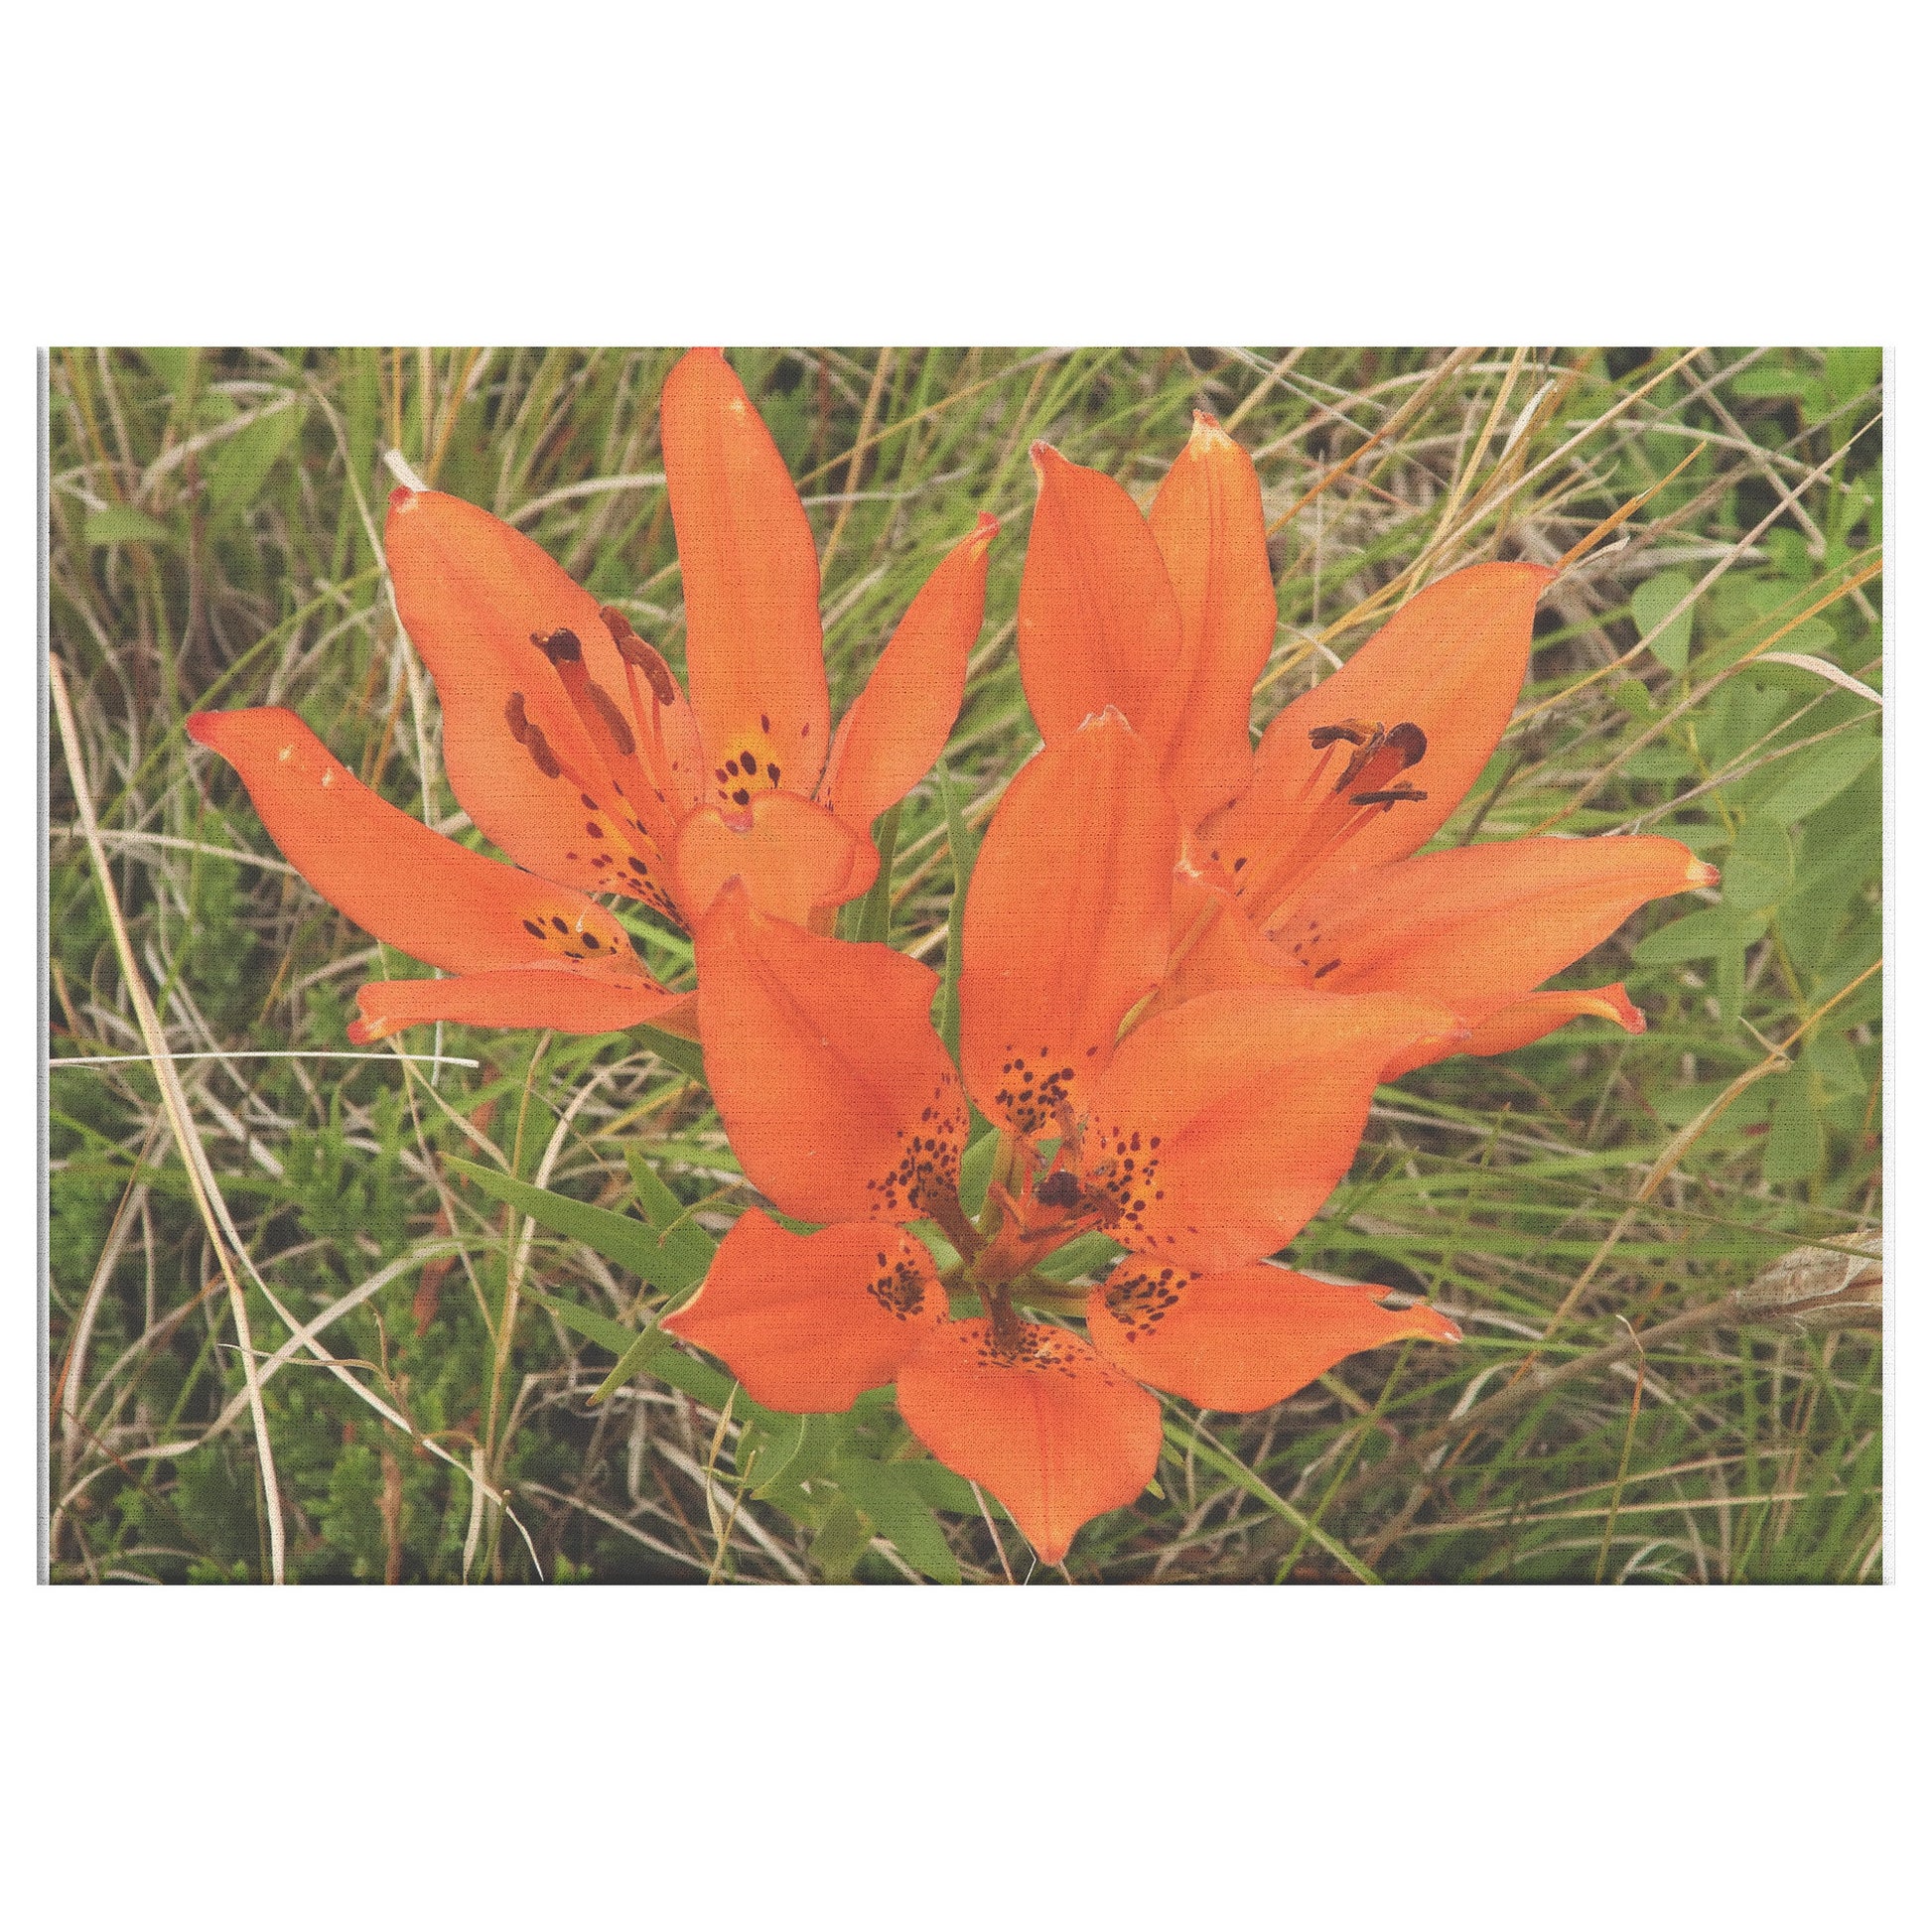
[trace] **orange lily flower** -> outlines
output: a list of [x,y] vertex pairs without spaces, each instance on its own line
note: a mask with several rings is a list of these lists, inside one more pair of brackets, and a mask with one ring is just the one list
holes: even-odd
[[915,597],[835,736],[831,736],[813,534],[777,449],[722,353],[697,348],[673,367],[660,401],[664,467],[685,591],[689,700],[662,656],[512,526],[447,493],[399,488],[391,494],[384,541],[400,619],[438,685],[449,782],[475,824],[522,870],[502,868],[405,818],[352,780],[289,711],[198,714],[189,730],[235,764],[272,837],[311,885],[381,940],[459,977],[379,983],[360,989],[354,1037],[367,1041],[430,1019],[595,1033],[642,1021],[689,1034],[692,1007],[645,974],[622,927],[585,895],[621,894],[689,930],[733,876],[764,912],[804,924],[870,888],[879,866],[871,825],[929,769],[959,713],[969,650],[982,621],[991,515],[948,553]]
[[[697,927],[699,1025],[715,1100],[746,1173],[783,1214],[826,1225],[801,1237],[752,1208],[726,1236],[700,1293],[663,1325],[722,1356],[758,1401],[784,1411],[842,1411],[865,1389],[896,1380],[900,1415],[935,1456],[997,1494],[1043,1560],[1059,1561],[1082,1522],[1136,1499],[1153,1475],[1163,1433],[1152,1384],[1209,1406],[1250,1411],[1282,1399],[1352,1351],[1408,1335],[1455,1339],[1454,1326],[1429,1309],[1382,1310],[1372,1288],[1325,1284],[1261,1262],[1300,1231],[1349,1167],[1382,1066],[1461,1031],[1440,1004],[1388,992],[1333,996],[1278,986],[1214,991],[1137,1026],[1129,1023],[1162,974],[1179,827],[1146,746],[1109,710],[1043,751],[1016,776],[987,830],[964,910],[959,1068],[932,1031],[933,971],[883,946],[843,944],[761,915],[734,883]],[[1093,1229],[1130,1251],[1092,1291],[1055,1288],[1035,1272],[1046,1255]],[[958,1194],[970,1095],[1000,1134],[985,1209],[971,1220]],[[946,1278],[908,1224],[936,1222],[961,1258]],[[1088,1338],[1021,1312],[1085,1314]],[[978,1298],[979,1313],[952,1318],[948,1289]]]
[[1672,838],[1527,838],[1415,856],[1475,783],[1506,728],[1527,671],[1536,599],[1557,573],[1529,563],[1477,565],[1443,578],[1410,600],[1343,667],[1286,707],[1252,748],[1248,720],[1251,690],[1269,655],[1276,620],[1258,480],[1249,457],[1206,414],[1196,412],[1192,435],[1143,515],[1119,483],[1038,444],[1033,453],[1040,489],[1019,599],[1019,646],[1024,685],[1044,741],[1053,746],[1102,705],[1115,704],[1148,741],[1188,839],[1174,891],[1169,968],[1156,1011],[1217,987],[1278,984],[1340,992],[1399,991],[1446,1003],[1471,1030],[1461,1042],[1404,1049],[1385,1069],[1387,1078],[1454,1051],[1489,1054],[1530,1042],[1582,1014],[1606,1018],[1636,1034],[1645,1024],[1621,987],[1536,992],[1542,981],[1603,941],[1644,901],[1717,881],[1717,872]]

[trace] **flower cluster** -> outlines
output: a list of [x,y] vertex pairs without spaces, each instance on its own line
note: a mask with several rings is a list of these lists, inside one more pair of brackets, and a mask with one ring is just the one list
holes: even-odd
[[[661,442],[685,591],[687,694],[660,653],[506,523],[438,492],[397,490],[385,539],[399,616],[438,684],[449,780],[474,823],[515,862],[503,867],[408,818],[356,781],[287,710],[199,714],[189,728],[236,765],[272,837],[315,888],[376,936],[453,976],[364,986],[358,1039],[434,1019],[599,1033],[644,1022],[699,1037],[712,1096],[747,1178],[799,1233],[753,1205],[732,1226],[702,1287],[663,1326],[723,1359],[757,1401],[784,1412],[838,1412],[890,1382],[905,1425],[941,1461],[990,1489],[1048,1563],[1092,1517],[1133,1502],[1156,1472],[1163,1390],[1205,1407],[1248,1412],[1281,1401],[1351,1353],[1405,1337],[1454,1341],[1455,1326],[1428,1306],[1383,1307],[1379,1288],[1317,1280],[1276,1262],[1353,1161],[1376,1084],[1450,1053],[1500,1053],[1583,1015],[1643,1027],[1622,988],[1538,991],[1647,900],[1715,879],[1670,838],[1520,839],[1422,851],[1481,774],[1513,713],[1549,569],[1505,562],[1456,571],[1412,597],[1355,656],[1252,736],[1249,709],[1277,627],[1258,483],[1249,457],[1204,414],[1144,514],[1120,485],[1042,446],[1017,624],[1022,678],[1043,747],[1012,779],[988,827],[963,906],[957,1063],[931,1026],[937,975],[901,952],[830,937],[831,912],[875,879],[874,818],[921,779],[951,732],[982,618],[992,517],[961,538],[914,599],[837,734],[830,731],[812,532],[775,447],[722,355],[694,350],[665,383]],[[659,985],[600,894],[623,896],[692,935],[696,992]],[[1090,1286],[1069,1286],[1050,1264],[1070,1241],[1099,1234],[1117,1257]]]

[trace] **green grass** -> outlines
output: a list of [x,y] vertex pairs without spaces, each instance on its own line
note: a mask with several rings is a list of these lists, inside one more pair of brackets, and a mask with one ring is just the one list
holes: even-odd
[[[1429,1294],[1463,1325],[1464,1344],[1373,1352],[1256,1418],[1171,1413],[1158,1494],[1081,1532],[1067,1572],[1083,1581],[1874,1581],[1879,1575],[1881,1350],[1870,1328],[1748,1325],[1725,1298],[1797,1245],[1844,1242],[1879,1225],[1878,716],[1879,410],[1875,350],[757,350],[733,355],[799,481],[822,545],[835,713],[849,700],[923,574],[983,507],[1000,514],[986,625],[944,773],[907,799],[873,929],[942,966],[961,847],[1034,740],[1012,646],[1036,436],[1148,492],[1206,406],[1257,456],[1274,532],[1282,621],[1258,724],[1416,584],[1491,555],[1553,561],[1691,459],[1546,598],[1519,720],[1445,839],[1662,829],[1724,867],[1723,889],[1650,906],[1565,981],[1624,979],[1651,1027],[1636,1039],[1587,1022],[1501,1059],[1445,1061],[1382,1091],[1352,1175],[1292,1251],[1300,1264]],[[287,872],[226,767],[189,746],[191,709],[287,702],[385,795],[452,831],[466,824],[440,774],[434,695],[397,634],[375,543],[391,446],[434,483],[509,516],[676,659],[681,597],[656,449],[655,399],[672,350],[67,350],[52,356],[52,629],[79,757],[52,745],[51,964],[55,1059],[149,1052],[103,884],[173,1054],[184,1152],[150,1063],[59,1067],[52,1075],[51,1572],[58,1581],[261,1581],[272,1568],[265,1440],[287,1576],[307,1581],[780,1581],[1027,1574],[1018,1533],[907,1447],[890,1405],[870,1400],[843,1432],[757,1414],[711,1362],[670,1350],[601,1403],[591,1400],[677,1269],[524,1220],[514,1180],[650,1222],[687,1263],[750,1197],[699,1087],[644,1042],[444,1031],[442,1064],[343,1056],[355,987],[401,968]],[[259,1425],[236,1339],[241,1310],[258,1362]],[[99,822],[105,880],[80,835],[81,787]],[[689,956],[655,934],[651,964],[674,974]]]

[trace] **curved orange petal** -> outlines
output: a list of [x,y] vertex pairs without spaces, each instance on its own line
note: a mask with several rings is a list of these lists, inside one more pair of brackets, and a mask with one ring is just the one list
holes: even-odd
[[905,795],[930,769],[950,734],[962,703],[968,658],[983,621],[988,549],[999,527],[997,517],[982,513],[975,531],[950,549],[913,599],[867,681],[838,728],[817,798],[862,836],[868,836],[877,816]]
[[1621,982],[1600,988],[1536,992],[1503,1007],[1473,1025],[1469,1038],[1456,1044],[1406,1051],[1384,1069],[1382,1079],[1388,1082],[1417,1067],[1453,1054],[1491,1056],[1531,1043],[1580,1017],[1595,1017],[1612,1022],[1628,1034],[1639,1035],[1646,1031],[1645,1017],[1630,1001]]
[[956,1071],[932,1030],[928,1014],[938,978],[928,967],[879,944],[844,944],[755,912],[741,883],[724,889],[696,932],[700,1030],[709,1083],[731,1142],[748,1175],[784,1213],[809,1221],[909,1221],[929,1212],[956,1188],[968,1111]]
[[1018,643],[1024,690],[1042,738],[1050,747],[1111,704],[1121,710],[1161,761],[1177,724],[1176,669],[1182,646],[1181,616],[1161,553],[1145,518],[1118,482],[1073,463],[1042,442],[1032,449],[1039,486],[1019,593]]
[[755,795],[750,810],[727,813],[702,805],[682,822],[676,850],[679,904],[687,923],[704,916],[728,878],[742,878],[755,907],[761,911],[803,926],[814,908],[839,905],[868,889],[878,870],[878,851],[864,834],[857,834],[829,811],[787,790]]
[[1326,881],[1283,910],[1272,930],[1276,948],[1333,992],[1393,991],[1440,1000],[1473,1026],[1520,998],[1612,934],[1635,909],[1649,900],[1715,882],[1718,873],[1672,838],[1650,837],[1577,839],[1543,837],[1450,849]]
[[[1202,830],[1199,843],[1232,872],[1237,860],[1285,882],[1267,900],[1271,904],[1313,874],[1398,859],[1419,849],[1446,821],[1480,774],[1509,721],[1527,669],[1536,601],[1556,573],[1540,565],[1503,563],[1474,566],[1443,578],[1414,597],[1337,671],[1284,709],[1262,738],[1250,790]],[[1418,762],[1397,769],[1402,780],[1425,797],[1357,815],[1332,796],[1333,783],[1347,769],[1348,744],[1315,747],[1310,733],[1351,721],[1419,728],[1427,744]],[[1345,838],[1329,820],[1336,812],[1348,822]]]
[[660,1325],[723,1359],[756,1402],[783,1412],[843,1412],[866,1390],[892,1382],[903,1357],[946,1316],[947,1300],[925,1245],[898,1229],[870,1222],[838,1224],[804,1236],[790,1233],[757,1208],[750,1208],[724,1237],[705,1281],[693,1299]]
[[1291,960],[1283,961],[1270,940],[1257,932],[1237,899],[1218,877],[1202,874],[1183,864],[1175,869],[1171,920],[1171,942],[1167,968],[1159,990],[1142,1022],[1207,992],[1242,987],[1304,985],[1306,977]]
[[1112,710],[1039,753],[1016,776],[996,810],[976,861],[964,914],[960,987],[962,1067],[969,1090],[987,1116],[1024,1135],[1051,1129],[1062,1101],[1074,1102],[1109,1058],[1121,1020],[1159,979],[1166,956],[1172,881],[1179,831],[1144,745]]
[[949,1321],[926,1337],[899,1369],[896,1402],[908,1428],[940,1461],[993,1492],[1045,1563],[1060,1562],[1081,1524],[1135,1501],[1154,1475],[1162,1441],[1160,1404],[1076,1337],[1052,1326],[1020,1322],[1008,1346],[996,1341],[989,1321]]
[[485,1028],[540,1028],[578,1035],[599,1035],[647,1023],[667,1031],[686,1031],[673,1025],[675,1010],[693,997],[672,992],[643,974],[621,979],[565,968],[524,966],[462,974],[452,978],[372,982],[361,987],[356,995],[360,1017],[347,1031],[358,1043],[369,1043],[415,1025],[442,1020]]
[[1191,438],[1159,488],[1147,517],[1178,604],[1182,636],[1177,660],[1187,680],[1177,695],[1178,725],[1165,761],[1164,781],[1184,825],[1190,828],[1246,788],[1254,769],[1248,718],[1253,687],[1269,656],[1279,613],[1267,552],[1260,486],[1251,460],[1209,415],[1196,410]]
[[1396,1054],[1427,1039],[1461,1037],[1464,1031],[1443,1007],[1397,995],[1335,996],[1278,988],[1211,992],[1139,1026],[1122,1042],[1094,1092],[1080,1144],[1079,1169],[1089,1187],[1110,1195],[1119,1215],[1105,1230],[1125,1247],[1189,1270],[1216,1271],[1244,1267],[1285,1245],[1315,1212],[1352,1162],[1380,1071]]
[[484,510],[442,492],[396,489],[391,495],[383,542],[401,621],[436,683],[444,719],[443,754],[451,786],[476,825],[520,866],[587,890],[622,892],[665,908],[663,861],[639,819],[619,794],[602,757],[552,663],[535,640],[567,632],[581,651],[584,676],[621,710],[627,705],[628,679],[599,606],[539,546]]
[[661,441],[685,597],[687,677],[717,804],[730,808],[739,790],[780,786],[810,797],[828,755],[829,705],[818,605],[819,571],[812,530],[777,448],[721,351],[695,347],[675,365],[665,383],[661,404]]
[[239,773],[270,837],[313,888],[373,936],[428,964],[459,972],[535,964],[602,963],[629,977],[642,974],[626,931],[608,910],[569,887],[553,885],[461,846],[391,805],[352,776],[294,713],[280,707],[195,714],[187,723],[190,735],[224,758]]
[[1206,1408],[1246,1414],[1281,1402],[1352,1353],[1408,1337],[1451,1342],[1461,1338],[1456,1324],[1423,1304],[1399,1311],[1380,1308],[1374,1298],[1388,1292],[1373,1285],[1331,1283],[1267,1265],[1202,1276],[1129,1256],[1088,1297],[1088,1335],[1098,1351],[1135,1378]]

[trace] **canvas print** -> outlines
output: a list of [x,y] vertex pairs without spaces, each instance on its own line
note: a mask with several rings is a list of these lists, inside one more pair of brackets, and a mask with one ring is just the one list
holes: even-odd
[[47,1576],[57,1583],[1323,1584],[1876,1582],[1882,1577],[1881,357],[1867,347],[57,349],[49,355]]

